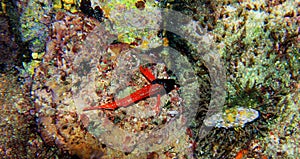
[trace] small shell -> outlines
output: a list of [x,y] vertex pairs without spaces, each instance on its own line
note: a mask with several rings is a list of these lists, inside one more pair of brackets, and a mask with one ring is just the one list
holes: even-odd
[[238,108],[233,108],[225,110],[225,112],[221,112],[217,114],[215,114],[209,117],[204,120],[204,124],[207,126],[211,126],[221,128],[221,127],[225,128],[229,128],[234,127],[241,126],[243,127],[246,123],[254,121],[255,119],[259,117],[259,112],[253,109],[240,107],[236,107]]
[[168,111],[167,114],[173,116],[177,115],[179,112],[174,110],[175,111]]

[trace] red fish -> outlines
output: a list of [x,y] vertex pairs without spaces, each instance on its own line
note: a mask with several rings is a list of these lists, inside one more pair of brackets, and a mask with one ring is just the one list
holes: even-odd
[[141,66],[139,68],[141,72],[146,78],[148,80],[152,83],[150,84],[145,86],[131,94],[130,95],[120,99],[118,99],[110,103],[105,104],[100,106],[88,107],[87,107],[82,110],[86,111],[88,110],[107,109],[114,110],[120,107],[126,107],[132,105],[132,104],[145,99],[151,96],[157,95],[158,99],[157,98],[156,112],[160,112],[159,104],[160,106],[160,95],[165,94],[163,93],[168,93],[174,89],[177,85],[175,84],[175,80],[171,79],[156,79],[155,77],[149,69]]

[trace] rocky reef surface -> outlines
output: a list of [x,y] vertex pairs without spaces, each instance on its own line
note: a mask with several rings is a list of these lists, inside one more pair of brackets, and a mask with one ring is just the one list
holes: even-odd
[[[1,23],[0,50],[0,80],[1,126],[0,155],[5,158],[193,158],[293,158],[300,155],[299,143],[300,139],[299,113],[300,63],[300,1],[294,0],[272,1],[222,1],[174,1],[114,0],[107,1],[71,0],[34,0],[20,1],[1,1],[0,19]],[[180,88],[158,98],[153,97],[140,101],[136,101],[132,106],[111,110],[81,111],[85,107],[95,106],[112,102],[114,97],[122,98],[150,83],[139,71],[139,65],[147,66],[153,73],[156,78],[173,79],[179,84]],[[173,18],[178,12],[188,18],[179,26]],[[180,113],[193,111],[193,116],[181,116]],[[162,11],[154,8],[170,9],[174,11]],[[226,88],[226,97],[223,93],[222,83]],[[158,115],[155,105],[161,105]]]

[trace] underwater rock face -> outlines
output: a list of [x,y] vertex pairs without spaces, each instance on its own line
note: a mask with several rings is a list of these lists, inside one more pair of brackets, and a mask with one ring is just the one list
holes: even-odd
[[20,53],[18,49],[18,45],[15,41],[15,36],[11,33],[10,28],[8,16],[0,15],[0,57],[1,55],[0,62],[0,72],[3,72],[8,70],[12,68],[13,65],[18,64],[19,60],[18,62],[17,55],[18,57]]
[[41,134],[46,143],[50,145],[56,145],[60,148],[69,152],[70,154],[78,156],[81,158],[88,158],[94,154],[98,154],[99,156],[103,156],[104,152],[97,140],[87,133],[83,126],[85,118],[76,113],[71,92],[71,88],[70,84],[72,83],[71,75],[74,71],[73,61],[81,46],[81,41],[85,39],[86,35],[99,23],[96,20],[84,17],[82,14],[74,14],[62,12],[58,12],[56,15],[56,20],[50,25],[52,30],[50,38],[47,43],[46,52],[43,58],[43,62],[36,69],[34,76],[34,81],[32,90],[32,94],[36,97],[35,104],[38,115],[38,123]]
[[[202,81],[195,76],[194,69],[200,62],[200,55],[203,55],[205,65],[210,66],[209,70],[214,80],[210,85],[222,86],[225,78],[218,56],[213,50],[209,35],[205,34],[194,22],[190,21],[191,25],[201,32],[191,38],[196,45],[201,44],[200,54],[193,53],[191,61],[185,57],[189,53],[181,54],[170,48],[164,49],[160,52],[155,52],[157,45],[148,45],[152,50],[142,54],[138,48],[129,50],[128,44],[124,43],[112,44],[118,36],[112,36],[113,29],[107,31],[109,23],[100,24],[94,19],[86,17],[79,13],[75,14],[57,12],[55,21],[51,25],[51,33],[43,60],[34,72],[34,82],[32,92],[35,98],[35,104],[39,118],[38,122],[41,133],[45,141],[49,144],[55,144],[71,153],[84,158],[91,156],[96,152],[102,157],[107,155],[100,142],[118,150],[115,146],[122,146],[121,150],[134,155],[139,151],[143,152],[154,151],[179,142],[186,148],[184,151],[190,151],[195,146],[186,146],[190,143],[176,140],[180,135],[183,140],[193,135],[186,136],[187,123],[192,121],[196,114],[194,110],[198,108],[199,99],[197,82]],[[147,116],[145,121],[139,118],[131,118],[130,113],[125,113],[126,118],[118,118],[115,114],[119,111],[100,111],[82,112],[83,107],[109,102],[112,93],[129,83],[117,78],[126,73],[134,73],[137,67],[141,65],[150,64],[152,60],[158,61],[152,68],[158,78],[169,78],[168,69],[172,68],[178,79],[181,91],[180,95],[175,89],[167,95],[160,97],[164,107],[170,107],[162,109],[160,116],[156,118],[145,105],[155,105],[154,97],[140,102],[142,108],[128,107],[125,111],[140,112],[141,116]],[[137,143],[139,136],[135,137],[127,133],[121,135],[118,126],[130,129],[130,134],[141,129],[146,131],[141,133],[150,140],[141,140]],[[212,96],[219,95],[218,99],[224,98],[224,87],[218,88],[214,87],[215,91]],[[184,107],[186,117],[167,113],[175,110],[181,114]],[[125,125],[108,125],[112,121],[118,123],[121,119]],[[140,86],[146,85],[145,81],[133,79]],[[186,36],[192,35],[192,30],[185,30]],[[176,145],[177,153],[181,151],[182,146]],[[110,76],[114,70],[119,71],[115,76]],[[147,133],[148,129],[153,129],[155,133]],[[156,43],[168,47],[167,43]],[[205,87],[210,86],[203,80],[202,84],[206,83]],[[109,130],[103,135],[103,129]],[[140,75],[134,78],[143,79]],[[101,118],[105,115],[112,118]],[[134,25],[141,24],[135,21]],[[214,106],[219,104],[213,101]],[[154,36],[151,31],[150,36]],[[173,123],[168,125],[164,123]],[[159,130],[162,126],[164,129]],[[184,103],[183,107],[180,103]]]
[[[108,145],[103,145],[92,135],[88,131],[89,125],[96,123],[86,114],[80,113],[80,107],[74,103],[73,93],[81,90],[75,88],[80,85],[83,79],[73,78],[75,74],[89,75],[92,71],[105,80],[98,80],[99,88],[105,88],[110,85],[109,79],[105,79],[105,72],[97,71],[84,62],[74,67],[74,62],[84,44],[81,43],[99,23],[80,12],[79,1],[69,0],[56,0],[52,1],[34,0],[29,0],[28,5],[21,6],[25,11],[21,21],[23,25],[20,29],[24,35],[23,40],[29,42],[32,53],[33,62],[24,64],[26,73],[34,76],[34,83],[32,91],[32,99],[8,93],[6,91],[18,93],[24,92],[29,94],[29,90],[23,89],[18,82],[7,83],[3,81],[13,81],[13,78],[1,78],[0,88],[7,84],[10,88],[1,93],[1,102],[4,108],[1,113],[1,123],[4,127],[1,132],[0,154],[9,158],[31,158],[36,155],[40,158],[50,158],[56,153],[69,152],[73,157],[88,158],[94,157],[111,158],[115,157],[124,158],[177,158],[181,157],[190,158],[196,157],[201,158],[292,158],[300,154],[298,146],[300,141],[299,122],[300,117],[299,108],[299,71],[300,67],[299,58],[300,38],[299,34],[300,12],[299,1],[286,0],[280,1],[230,1],[226,0],[204,1],[154,1],[159,6],[164,6],[179,10],[192,16],[199,21],[181,28],[197,40],[198,33],[203,31],[196,26],[204,26],[208,28],[210,37],[206,36],[208,42],[213,39],[217,42],[220,56],[225,62],[228,97],[225,102],[230,106],[244,106],[227,109],[223,112],[212,115],[203,121],[204,113],[199,113],[197,122],[192,123],[191,129],[186,129],[186,134],[175,140],[162,150],[138,155],[120,152],[110,149]],[[106,4],[98,5],[99,1],[92,1],[94,10],[92,15],[102,20],[102,12],[106,18],[122,23],[133,17],[120,15],[119,19],[110,14],[118,13],[125,8],[135,8],[146,11],[152,1],[127,0],[123,1],[113,0]],[[137,37],[142,37],[137,46],[146,50],[158,43],[160,39],[151,37],[158,32],[134,32],[126,27],[121,27],[115,32],[126,30],[128,34],[120,34],[118,38],[123,43],[109,47],[108,51],[114,55],[108,58],[116,58],[115,54],[125,54],[133,46],[129,44]],[[167,114],[158,119],[141,121],[137,118],[128,118],[130,122],[121,122],[126,117],[121,108],[115,112],[103,111],[114,122],[129,129],[138,130],[150,129],[153,124],[160,124],[181,114],[180,109],[165,108],[162,112]],[[15,58],[15,44],[11,38],[7,21],[1,21],[1,43],[3,47],[0,62],[7,63],[11,67]],[[195,61],[195,69],[197,73],[205,76],[207,72],[202,69],[201,55],[196,52],[192,52],[189,58]],[[210,90],[206,87],[211,79],[203,77],[204,81],[198,80],[200,87],[204,93],[200,92],[201,100],[209,97]],[[203,123],[210,127],[217,126],[209,132],[206,138],[200,140],[198,136],[201,132],[197,125]],[[128,87],[117,95],[126,96],[130,92],[134,91],[136,87],[146,83],[142,80],[136,80],[133,86]],[[167,66],[159,64],[155,66],[154,73],[160,77],[172,78],[162,70]],[[92,106],[105,101],[99,100],[95,101],[102,90],[88,90],[89,84],[86,90],[91,92],[94,96],[88,106]],[[107,56],[100,61],[99,70],[114,68],[113,64],[107,63]],[[130,107],[125,111],[134,111],[142,116],[154,114],[151,109],[146,113],[138,110],[149,109],[142,107],[137,109]],[[34,127],[35,121],[38,122],[39,134],[33,134],[27,129]],[[170,40],[173,35],[169,35],[164,41],[163,46],[174,45],[174,41]],[[203,52],[210,51],[210,45],[201,40]],[[179,103],[183,101],[173,93],[172,103]],[[135,79],[144,79],[136,69],[130,72],[136,74]],[[156,105],[155,98],[142,103],[148,105]],[[128,136],[118,144],[135,141]],[[154,142],[160,142],[164,136],[155,136]],[[101,111],[93,112],[96,121]],[[128,152],[133,151],[133,147],[124,147]],[[207,103],[203,102],[200,109],[207,107]],[[33,99],[36,112],[29,101]],[[80,13],[74,14],[66,13],[65,10]],[[46,8],[52,4],[54,10]],[[49,14],[49,9],[51,14],[43,19],[44,15]],[[98,41],[104,33],[100,32]],[[83,72],[79,67],[87,68]],[[36,35],[44,38],[35,39]],[[190,76],[187,71],[183,76]],[[117,87],[110,87],[113,91]],[[137,21],[144,18],[140,16]],[[47,42],[46,50],[43,48]],[[212,102],[218,103],[220,99]],[[155,19],[153,15],[148,17]],[[185,48],[180,45],[180,49]],[[168,51],[163,52],[168,55]]]
[[[58,148],[54,146],[50,146],[44,143],[43,139],[40,136],[36,128],[36,124],[35,119],[36,119],[34,106],[28,94],[30,86],[19,81],[18,77],[14,76],[14,72],[7,72],[0,75],[0,107],[1,105],[0,113],[1,115],[0,120],[0,124],[1,128],[0,131],[1,136],[0,141],[0,152],[1,158],[6,159],[12,158],[21,159],[34,158],[32,157],[41,158],[50,158],[55,154],[59,152]],[[65,158],[59,155],[57,155],[61,158]]]
[[35,52],[40,53],[44,51],[45,47],[46,40],[49,33],[48,26],[50,22],[51,18],[49,15],[51,10],[50,6],[50,2],[46,1],[44,1],[38,2],[34,0],[30,0],[29,2],[28,0],[28,6],[23,8],[24,10],[21,15],[19,23],[20,23],[21,27],[19,28],[20,30],[22,41],[28,43],[29,45],[29,49],[33,52]]

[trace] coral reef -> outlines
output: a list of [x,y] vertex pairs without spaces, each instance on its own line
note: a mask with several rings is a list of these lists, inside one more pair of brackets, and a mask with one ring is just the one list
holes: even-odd
[[[6,158],[161,158],[292,158],[300,155],[299,145],[300,137],[299,127],[300,49],[300,4],[299,0],[252,1],[244,0],[233,1],[229,0],[205,1],[164,1],[124,0],[120,1],[58,0],[51,1],[35,0],[26,1],[1,2],[0,18],[1,68],[0,82],[1,126],[0,155]],[[147,65],[157,78],[171,78],[180,83],[180,91],[175,90],[161,97],[161,112],[156,117],[152,107],[157,103],[155,98],[148,98],[128,107],[115,110],[100,110],[83,112],[81,108],[111,102],[115,96],[121,98],[149,83],[139,72],[137,66],[161,60],[154,65]],[[195,20],[174,28],[176,21],[171,17],[175,15],[172,11],[161,12],[154,7],[170,8],[191,17]],[[226,83],[227,95],[223,112],[207,113],[210,103],[217,105],[223,102],[222,86],[219,90],[211,86]],[[199,108],[194,119],[179,118],[178,114],[184,112],[183,103],[187,103],[186,109],[193,109],[192,104],[199,101]],[[172,121],[179,121],[164,134],[151,132],[172,123]],[[147,141],[131,135],[138,133],[149,137]],[[201,90],[197,98],[190,93],[196,88]],[[171,131],[184,134],[180,136],[168,136]],[[219,57],[224,61],[224,69],[220,68]],[[227,77],[227,82],[220,74],[223,69]],[[187,119],[189,123],[188,127],[180,127]],[[176,68],[184,71],[172,72],[169,68]],[[202,124],[206,125],[207,131],[203,132]],[[195,73],[195,78],[191,73],[190,66]],[[176,55],[171,48],[181,53]],[[215,51],[217,47],[217,54],[208,54]],[[25,69],[20,68],[21,60]],[[139,54],[140,49],[147,53]],[[10,70],[16,66],[17,71]],[[196,83],[188,83],[191,79]],[[173,61],[165,60],[172,57]],[[157,49],[157,45],[164,48]]]
[[[198,149],[199,157],[216,157],[225,156],[231,158],[235,156],[236,150],[248,150],[244,156],[251,157],[289,157],[299,155],[295,142],[299,135],[296,130],[299,122],[296,118],[299,118],[299,105],[298,101],[299,95],[299,1],[258,1],[254,2],[246,1],[210,1],[204,4],[202,3],[194,3],[194,5],[185,5],[185,12],[190,15],[199,20],[199,24],[208,28],[213,35],[218,45],[218,50],[225,64],[228,78],[227,87],[228,96],[226,102],[226,108],[233,108],[241,106],[258,110],[260,113],[260,117],[252,123],[246,124],[245,128],[234,128],[230,130],[216,129],[210,133],[207,141],[200,140]],[[274,133],[277,138],[279,133],[285,144],[279,144],[279,140],[276,140],[279,145],[274,147],[275,141],[270,139],[274,137]],[[214,142],[209,146],[205,145],[206,142]],[[286,127],[290,127],[290,131],[286,131]],[[285,135],[290,133],[292,137]],[[204,5],[210,6],[205,8]],[[245,133],[248,133],[247,138]],[[275,132],[269,130],[275,130]]]
[[[62,149],[82,158],[89,158],[93,156],[105,158],[126,154],[117,154],[117,151],[109,148],[111,144],[123,146],[124,141],[126,145],[127,158],[138,155],[147,155],[143,149],[134,149],[135,143],[130,148],[130,143],[126,143],[134,139],[128,134],[122,134],[124,131],[118,131],[117,126],[127,130],[138,131],[145,129],[151,130],[155,125],[159,125],[163,126],[165,122],[170,122],[175,119],[176,114],[172,116],[170,113],[175,111],[180,112],[178,104],[170,99],[179,100],[177,92],[173,92],[167,96],[162,96],[162,102],[167,99],[171,102],[167,106],[170,108],[163,109],[159,118],[154,119],[153,114],[150,108],[145,106],[154,104],[153,98],[139,103],[142,108],[139,110],[135,107],[123,109],[115,112],[105,111],[106,116],[116,124],[115,128],[105,133],[101,130],[109,128],[108,123],[102,116],[103,112],[89,112],[83,113],[82,108],[92,104],[104,102],[109,102],[110,93],[119,87],[118,83],[114,83],[110,89],[106,87],[115,81],[118,77],[135,69],[137,63],[142,63],[144,62],[133,59],[137,56],[143,56],[132,52],[133,56],[126,53],[126,44],[111,44],[118,36],[113,36],[100,24],[94,19],[85,17],[81,14],[73,14],[61,12],[56,15],[56,20],[51,26],[51,38],[47,44],[47,49],[40,66],[36,68],[32,92],[36,98],[35,102],[38,116],[39,127],[43,138],[48,144],[56,144]],[[165,148],[165,144],[160,144],[163,140],[162,136],[170,133],[162,134],[161,131],[147,134],[153,141],[146,141]],[[181,151],[182,147],[189,149],[189,136],[183,135],[182,140],[187,140],[188,142],[182,142],[170,139],[163,141],[172,144],[179,142],[180,145],[175,146],[177,154]],[[148,113],[149,117],[144,117],[132,119],[130,116],[122,117],[122,110],[133,113],[137,111]],[[161,78],[168,78],[167,71],[164,71],[166,66],[157,64],[153,69],[157,71],[157,76]],[[118,66],[121,72],[112,75],[112,68],[116,69]],[[144,85],[146,81],[141,81],[137,80],[138,85]],[[107,145],[106,149],[102,149],[103,145],[99,141],[103,142]],[[139,144],[147,148],[147,144],[140,142]],[[178,67],[187,63],[177,63]],[[182,122],[186,119],[182,119],[175,122]],[[167,127],[168,132],[173,129]],[[118,49],[118,47],[124,47],[125,49]],[[185,128],[179,131],[185,132]],[[137,78],[142,79],[139,75]],[[116,62],[118,58],[119,63]]]

